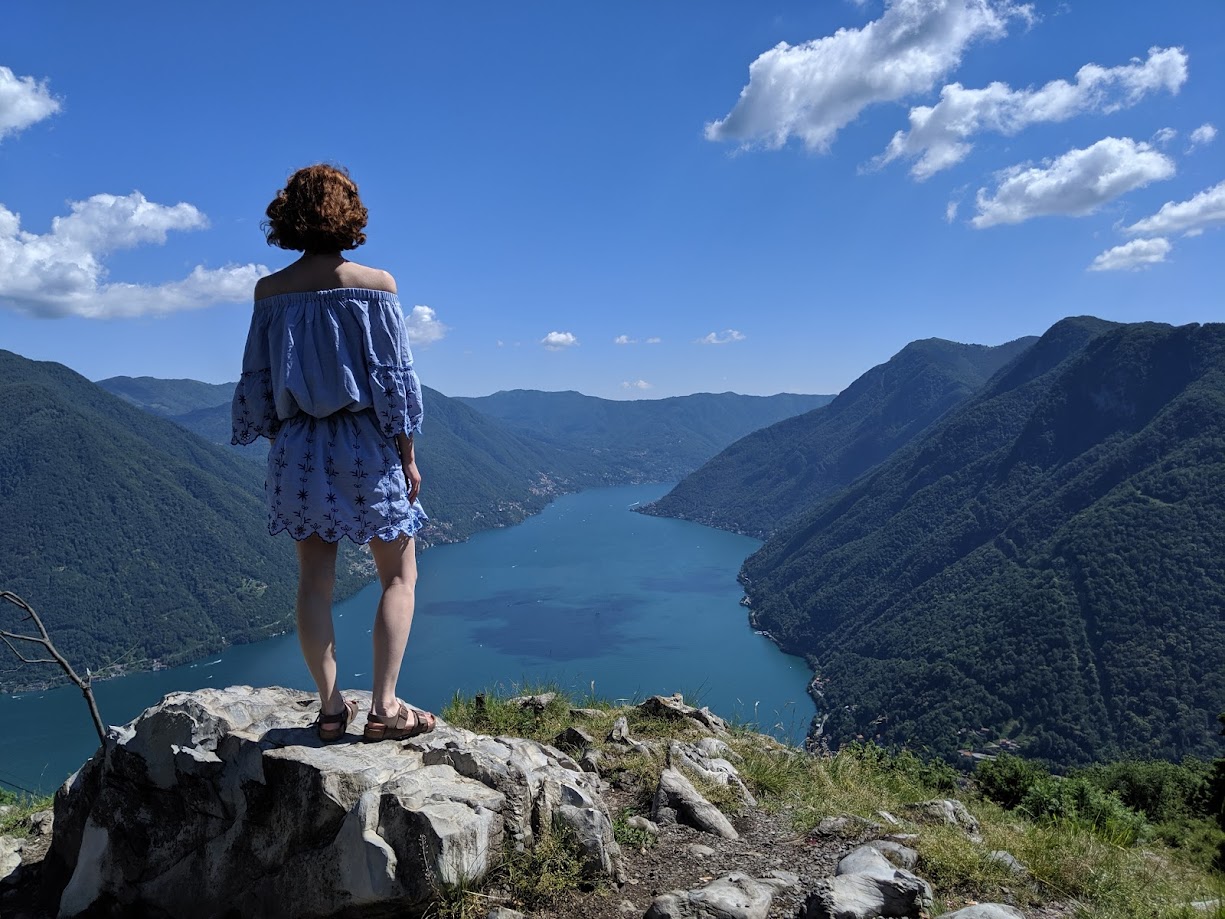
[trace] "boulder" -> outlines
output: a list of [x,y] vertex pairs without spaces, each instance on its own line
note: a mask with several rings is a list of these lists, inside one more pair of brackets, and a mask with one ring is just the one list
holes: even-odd
[[776,878],[759,880],[740,873],[734,873],[718,879],[701,888],[685,891],[673,891],[656,897],[646,912],[643,919],[766,919],[775,892],[787,884]]
[[[172,694],[124,727],[113,729],[102,749],[56,793],[54,838],[45,866],[52,883],[61,885],[60,916],[84,913],[216,916],[424,915],[440,886],[474,883],[499,862],[505,846],[529,848],[552,827],[566,826],[583,851],[584,867],[593,880],[620,876],[620,855],[595,779],[554,748],[523,739],[485,737],[438,722],[436,731],[409,740],[364,744],[355,725],[339,743],[321,745],[311,724],[319,705],[299,692],[277,688],[234,687]],[[350,693],[363,709],[369,706],[369,693]]]
[[697,708],[684,703],[683,696],[679,693],[672,696],[653,696],[638,705],[637,709],[647,715],[675,720],[686,720],[715,735],[727,735],[726,721],[714,714],[707,707]]
[[1028,874],[1026,867],[1010,853],[1004,850],[996,850],[987,854],[986,860],[1004,868],[1013,874],[1022,877]]
[[0,886],[16,883],[19,877],[22,863],[22,851],[26,845],[24,839],[8,836],[0,836]]
[[734,788],[744,803],[755,807],[757,802],[740,776],[735,766],[720,754],[731,751],[725,744],[712,738],[704,738],[714,743],[690,744],[674,740],[670,742],[668,750],[668,765],[688,771],[716,784]]
[[665,768],[661,774],[658,789],[653,800],[652,819],[658,824],[682,823],[696,829],[728,839],[738,839],[739,835],[726,816],[700,794],[683,774],[672,768]]
[[913,869],[917,863],[918,855],[916,850],[893,840],[874,840],[866,844],[880,852],[895,866],[908,870]]
[[660,832],[659,827],[652,821],[639,815],[633,815],[626,820],[626,825],[632,828],[649,833],[654,836],[658,836]]
[[897,871],[892,878],[887,879],[867,874],[846,874],[818,881],[797,913],[797,919],[875,919],[879,917],[918,917],[930,902],[928,884],[908,872]]
[[559,733],[553,741],[553,745],[563,750],[574,751],[581,751],[591,747],[596,742],[591,735],[579,728],[571,726]]
[[1024,919],[1024,914],[1012,906],[988,903],[986,904],[977,904],[944,914],[940,919]]
[[962,829],[971,841],[981,842],[980,827],[978,822],[960,801],[953,799],[936,799],[909,805],[908,809],[915,818],[923,822],[952,825]]
[[526,708],[538,712],[542,712],[557,698],[557,694],[552,692],[548,692],[540,694],[520,696],[511,698],[507,700],[507,704],[515,705],[521,708]]

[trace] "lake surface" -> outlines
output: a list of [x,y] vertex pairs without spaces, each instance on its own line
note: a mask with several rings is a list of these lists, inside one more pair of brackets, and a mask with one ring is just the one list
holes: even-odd
[[[653,694],[681,692],[727,718],[753,723],[783,739],[800,743],[816,710],[805,690],[810,673],[802,659],[786,655],[750,628],[736,578],[741,562],[761,544],[756,540],[686,522],[632,513],[631,506],[661,497],[671,486],[653,485],[596,489],[563,497],[519,526],[478,534],[464,544],[432,548],[420,556],[416,614],[399,685],[400,696],[437,712],[456,694],[490,690],[509,694],[550,683],[583,697],[592,690],[604,699],[635,701]],[[69,687],[0,698],[0,722],[5,725],[0,782],[43,793],[50,792],[93,753],[97,742],[80,691]],[[125,723],[172,691],[245,684],[314,689],[293,634],[234,648],[195,664],[98,683],[94,689],[105,722]],[[370,630],[380,591],[374,583],[334,608],[342,689],[370,689]]]

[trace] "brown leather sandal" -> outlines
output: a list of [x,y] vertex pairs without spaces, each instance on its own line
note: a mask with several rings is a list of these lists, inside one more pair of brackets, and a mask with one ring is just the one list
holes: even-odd
[[[405,739],[432,732],[436,725],[435,716],[431,713],[411,706],[401,700],[396,699],[399,705],[397,713],[389,718],[380,718],[369,711],[363,735],[363,741],[370,742]],[[412,720],[408,720],[411,712]]]
[[315,722],[319,739],[324,742],[331,742],[339,739],[346,733],[348,725],[353,721],[356,716],[358,707],[356,702],[343,699],[345,707],[343,711],[332,715],[324,715],[321,711]]

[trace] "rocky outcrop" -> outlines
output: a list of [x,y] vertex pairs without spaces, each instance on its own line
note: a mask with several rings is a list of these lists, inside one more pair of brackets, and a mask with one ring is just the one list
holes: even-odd
[[[114,729],[103,748],[56,794],[54,842],[46,866],[53,882],[62,882],[61,917],[92,911],[159,916],[421,916],[443,887],[476,882],[500,861],[505,847],[528,848],[556,827],[566,827],[582,849],[585,872],[592,878],[617,879],[621,859],[595,778],[558,749],[523,739],[486,737],[440,723],[433,733],[402,742],[360,743],[357,724],[340,743],[321,746],[311,726],[318,704],[291,690],[236,688],[173,694],[123,728]],[[368,694],[353,693],[363,711],[369,704]]]
[[703,887],[687,891],[673,891],[656,897],[642,919],[766,919],[775,894],[779,889],[789,886],[793,881],[777,877],[757,879],[741,873],[734,873],[711,882]]

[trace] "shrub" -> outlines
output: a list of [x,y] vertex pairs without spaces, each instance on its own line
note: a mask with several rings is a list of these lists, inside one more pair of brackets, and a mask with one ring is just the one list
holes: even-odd
[[1039,764],[1013,755],[1003,754],[993,759],[980,761],[974,776],[980,792],[987,798],[1007,809],[1016,808],[1027,796],[1032,786],[1041,781],[1050,778],[1049,772]]

